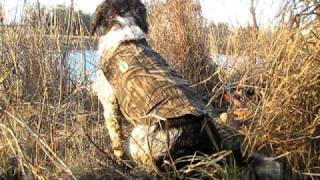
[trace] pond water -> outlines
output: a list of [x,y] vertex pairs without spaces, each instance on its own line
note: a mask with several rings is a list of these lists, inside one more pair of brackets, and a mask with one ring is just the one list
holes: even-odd
[[213,53],[211,56],[212,61],[216,64],[227,70],[228,70],[236,68],[239,64],[243,64],[246,58],[244,57],[236,57],[232,55],[218,54]]
[[68,53],[68,60],[70,67],[71,71],[71,75],[73,79],[80,79],[85,77],[90,80],[93,80],[95,77],[95,73],[97,69],[98,65],[98,58],[97,51],[88,50],[82,51],[84,50],[74,50]]
[[[68,61],[70,65],[73,80],[74,79],[83,79],[83,77],[85,77],[90,80],[94,80],[95,78],[95,73],[98,67],[98,56],[97,51],[91,50],[72,50],[68,55]],[[228,71],[235,68],[240,64],[244,62],[246,58],[243,57],[237,58],[236,57],[231,55],[217,54],[212,54],[211,56],[213,64],[214,63],[215,63]]]

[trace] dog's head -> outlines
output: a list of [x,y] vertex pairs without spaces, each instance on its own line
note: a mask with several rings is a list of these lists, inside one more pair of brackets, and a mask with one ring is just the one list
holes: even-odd
[[135,22],[144,32],[146,34],[148,33],[148,29],[146,9],[143,3],[139,0],[105,0],[101,4],[97,6],[94,16],[91,22],[91,35],[94,35],[95,33],[100,34],[105,34],[116,24],[118,24],[116,19],[118,18],[116,17],[126,17],[133,18]]

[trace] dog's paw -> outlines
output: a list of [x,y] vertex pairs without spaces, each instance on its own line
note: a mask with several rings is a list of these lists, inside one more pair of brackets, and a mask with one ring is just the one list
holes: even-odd
[[120,150],[114,150],[114,154],[117,158],[122,159],[124,158],[124,151]]

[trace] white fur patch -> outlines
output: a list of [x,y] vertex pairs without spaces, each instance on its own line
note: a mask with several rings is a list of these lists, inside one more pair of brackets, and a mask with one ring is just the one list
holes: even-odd
[[157,130],[155,125],[151,126],[143,125],[139,125],[132,130],[128,143],[126,145],[126,154],[131,157],[137,162],[148,165],[152,164],[153,158],[159,157],[164,154],[168,152],[168,151],[177,140],[182,133],[182,130],[174,128],[167,131],[161,130]]
[[92,90],[96,93],[100,101],[103,106],[104,110],[104,114],[105,118],[110,118],[110,116],[113,116],[113,103],[115,99],[115,95],[113,89],[111,85],[106,78],[102,70],[98,70],[96,73],[96,79],[93,84],[92,86]]
[[99,41],[98,54],[100,57],[103,56],[104,51],[111,51],[111,54],[122,42],[130,40],[137,40],[146,38],[145,34],[141,28],[135,24],[135,20],[131,17],[121,17],[119,16],[115,18],[122,26],[121,28],[112,28],[108,33],[103,36],[100,37]]

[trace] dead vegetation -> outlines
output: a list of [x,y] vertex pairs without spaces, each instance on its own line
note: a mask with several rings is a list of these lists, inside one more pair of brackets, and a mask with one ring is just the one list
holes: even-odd
[[[273,157],[285,159],[295,175],[315,178],[320,176],[320,33],[319,1],[300,1],[296,5],[288,1],[281,13],[285,18],[278,26],[264,28],[257,25],[245,27],[208,26],[201,16],[199,4],[189,1],[176,0],[165,3],[150,4],[149,15],[151,26],[150,42],[192,85],[214,109],[214,113],[226,112],[226,123],[237,127],[241,133],[245,135],[244,151],[248,156],[259,150],[266,152]],[[111,177],[129,178],[138,177],[136,170],[125,167],[115,160],[111,152],[98,101],[87,90],[89,72],[85,58],[70,62],[70,50],[88,49],[92,50],[94,40],[84,36],[87,32],[78,16],[70,10],[63,21],[54,20],[55,24],[46,24],[45,11],[37,11],[31,22],[26,20],[22,25],[0,26],[0,172],[0,176],[14,176],[21,179],[56,179],[60,178],[71,179],[107,179]],[[205,158],[201,157],[199,163],[182,171],[188,173],[195,171],[200,174],[223,179],[238,177],[237,167],[227,166],[223,167],[215,162],[229,156],[228,151]],[[234,66],[226,68],[212,63],[212,53],[230,55],[225,60]],[[80,71],[73,64],[82,64]],[[59,28],[59,22],[63,22],[63,27]],[[285,12],[292,12],[290,16]]]
[[[219,109],[226,112],[228,124],[239,129],[245,136],[243,151],[249,156],[258,151],[262,151],[273,157],[284,159],[288,162],[294,174],[316,177],[320,176],[319,128],[320,118],[320,50],[320,28],[319,1],[300,1],[294,2],[286,1],[283,9],[278,14],[287,20],[282,20],[278,26],[270,27],[259,27],[256,18],[256,11],[252,1],[251,12],[253,20],[252,26],[234,28],[227,25],[208,25],[208,29],[203,27],[204,22],[199,13],[197,5],[190,1],[178,1],[171,1],[153,9],[154,13],[150,16],[151,22],[162,22],[152,25],[151,39],[155,47],[171,61],[180,73],[192,83],[193,87],[198,86],[197,92],[210,98],[209,101],[213,104],[216,113]],[[224,58],[231,67],[225,68],[213,65],[210,53],[229,55]],[[165,19],[163,14],[170,14]]]

